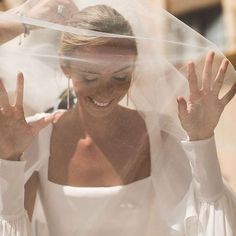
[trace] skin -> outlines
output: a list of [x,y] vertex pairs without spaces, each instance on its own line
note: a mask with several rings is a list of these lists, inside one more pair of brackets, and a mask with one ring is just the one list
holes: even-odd
[[[98,89],[95,90],[84,85],[79,74],[75,72],[75,66],[67,67],[63,67],[64,73],[72,78],[75,91],[82,104],[77,104],[75,109],[58,116],[50,116],[39,121],[29,124],[26,123],[23,110],[23,77],[22,73],[18,74],[17,79],[16,100],[13,106],[10,106],[7,93],[2,82],[0,80],[0,128],[1,132],[0,145],[0,157],[9,160],[16,160],[19,155],[29,146],[32,140],[39,131],[50,123],[54,121],[54,126],[51,145],[51,154],[49,166],[49,179],[57,183],[75,186],[110,186],[122,184],[126,184],[149,175],[150,168],[142,169],[150,159],[148,137],[143,140],[136,138],[140,136],[145,137],[146,132],[144,123],[137,113],[120,107],[117,103],[122,96],[127,90],[129,83],[116,93],[110,79],[112,72],[117,69],[115,62],[110,64],[109,70],[105,70],[104,68],[96,67],[99,71],[101,80],[97,85]],[[188,135],[190,140],[196,140],[205,139],[211,137],[222,113],[224,108],[235,95],[235,84],[222,99],[217,98],[223,83],[225,74],[227,70],[228,61],[224,60],[220,66],[218,74],[214,80],[211,76],[211,71],[214,55],[211,51],[207,56],[203,73],[202,84],[202,88],[197,87],[197,78],[195,72],[193,63],[188,63],[188,79],[190,90],[190,97],[187,102],[182,96],[178,98],[179,115],[181,123]],[[92,104],[88,105],[88,97],[95,98],[101,102],[105,102],[111,99],[115,99],[116,103],[112,104],[110,108],[106,108],[104,112],[94,108]],[[34,194],[31,193],[31,197],[27,198],[26,210],[31,218],[34,201]],[[26,195],[32,190],[37,182],[37,177],[33,176],[34,180],[30,181],[26,185]],[[130,166],[126,169],[121,167],[126,166],[128,160],[137,165],[133,168],[129,177],[126,170],[130,170]],[[138,152],[122,144],[121,140],[126,138],[125,143],[131,142],[131,146],[140,148]],[[111,58],[109,53],[103,57],[98,53],[100,59]],[[123,136],[123,131],[129,129],[129,134]],[[86,65],[80,65],[79,69],[85,69]],[[132,123],[123,122],[123,120],[132,120]],[[130,155],[134,157],[134,160],[129,159]],[[109,93],[105,90],[111,89]],[[135,127],[142,127],[136,130]],[[111,125],[108,128],[109,121]],[[110,142],[111,138],[114,142]]]
[[187,101],[182,97],[177,98],[178,104],[179,116],[182,126],[188,135],[190,141],[207,139],[213,136],[216,127],[218,123],[222,113],[227,104],[231,101],[234,96],[236,92],[236,83],[232,86],[230,90],[225,94],[223,98],[219,99],[219,94],[222,87],[229,63],[229,61],[225,59],[222,62],[217,74],[215,78],[213,78],[212,73],[212,68],[215,56],[214,52],[209,52],[206,58],[203,72],[202,77],[202,85],[200,89],[197,82],[198,80],[195,70],[195,66],[193,62],[188,62],[188,77],[187,77],[189,86],[190,94],[188,101]]
[[[79,102],[73,110],[64,114],[54,127],[51,142],[51,154],[49,162],[49,178],[51,181],[65,185],[80,186],[110,186],[127,184],[146,177],[150,175],[150,167],[149,142],[145,125],[142,119],[137,112],[122,107],[118,105],[119,101],[126,95],[130,86],[136,56],[132,50],[117,48],[107,45],[81,47],[74,55],[87,59],[92,63],[78,62],[71,62],[70,65],[62,66],[63,70],[72,80],[74,90]],[[107,107],[100,107],[95,104],[93,100],[103,103],[108,103]],[[146,165],[140,165],[145,161]]]

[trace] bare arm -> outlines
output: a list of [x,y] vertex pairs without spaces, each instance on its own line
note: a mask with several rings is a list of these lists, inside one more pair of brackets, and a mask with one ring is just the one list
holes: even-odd
[[37,191],[39,178],[38,177],[38,172],[34,172],[30,179],[29,179],[25,185],[25,191],[24,206],[28,214],[29,219],[31,222],[33,213],[36,197]]
[[23,24],[16,22],[4,21],[0,21],[0,44],[3,44],[10,40],[11,40],[21,34],[24,33],[24,28]]
[[[48,21],[54,23],[61,24],[65,24],[69,20],[70,16],[75,14],[79,11],[77,7],[72,0],[39,0],[32,8],[25,13],[24,14],[26,17],[41,20]],[[14,38],[23,33],[27,33],[24,31],[27,31],[23,23],[7,21],[1,19],[0,22],[0,45]],[[63,14],[59,12],[58,11],[58,6],[62,6],[63,8]],[[31,29],[37,29],[37,26],[30,26]]]

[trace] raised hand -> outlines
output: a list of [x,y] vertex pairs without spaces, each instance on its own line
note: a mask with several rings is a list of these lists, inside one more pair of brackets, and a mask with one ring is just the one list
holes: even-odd
[[214,60],[214,52],[209,52],[206,58],[202,78],[202,87],[199,89],[197,80],[198,82],[197,76],[195,70],[195,65],[191,61],[188,65],[188,80],[190,92],[190,96],[188,102],[182,97],[177,97],[178,104],[179,118],[182,126],[188,134],[190,140],[200,140],[210,138],[214,134],[214,130],[218,123],[221,115],[225,107],[231,100],[234,96],[236,92],[236,83],[232,86],[230,90],[225,94],[223,98],[219,99],[219,94],[222,87],[229,63],[226,59],[223,60],[216,76],[213,81],[212,74],[212,68]]
[[60,24],[66,24],[67,21],[75,14],[79,11],[73,0],[39,0],[37,4],[30,9],[28,13],[27,11],[27,16],[33,18],[47,21]]
[[39,121],[29,124],[26,122],[24,114],[23,105],[23,99],[24,79],[23,74],[19,73],[17,76],[17,81],[16,96],[15,101],[13,106],[10,105],[8,95],[4,86],[0,79],[0,158],[3,159],[16,160],[25,150],[30,144],[39,131],[53,121],[54,117],[53,115],[48,116],[39,120]]

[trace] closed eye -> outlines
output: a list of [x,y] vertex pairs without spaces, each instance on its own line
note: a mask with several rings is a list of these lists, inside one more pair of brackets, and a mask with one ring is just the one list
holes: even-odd
[[85,82],[88,83],[94,82],[98,79],[97,76],[91,75],[85,75],[82,77]]
[[127,80],[129,78],[127,77],[114,77],[114,76],[111,78],[117,81],[123,82]]
[[97,78],[84,78],[84,80],[92,82],[93,81],[97,80]]

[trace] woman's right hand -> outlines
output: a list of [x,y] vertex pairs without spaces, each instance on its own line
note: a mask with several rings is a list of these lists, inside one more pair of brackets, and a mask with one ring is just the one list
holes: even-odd
[[22,73],[18,73],[17,78],[17,86],[15,96],[16,96],[14,105],[10,105],[8,95],[2,81],[0,79],[0,159],[13,160],[17,160],[26,149],[31,143],[33,139],[39,132],[43,128],[53,121],[55,115],[50,115],[39,120],[35,122],[28,124],[25,119],[23,107],[23,99],[24,81],[24,77]]
[[71,17],[79,12],[79,10],[73,0],[40,0],[27,12],[27,16],[31,18],[47,21],[52,23],[63,24],[65,25],[68,20],[70,20]]

